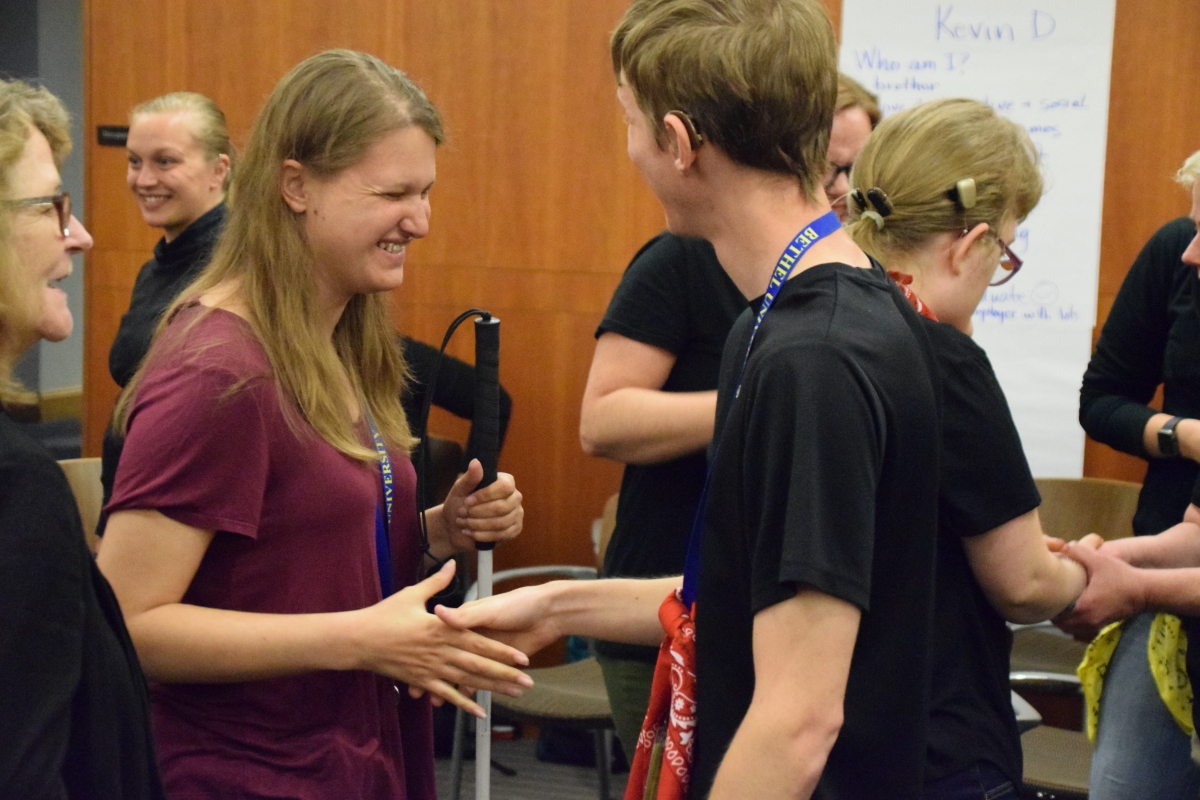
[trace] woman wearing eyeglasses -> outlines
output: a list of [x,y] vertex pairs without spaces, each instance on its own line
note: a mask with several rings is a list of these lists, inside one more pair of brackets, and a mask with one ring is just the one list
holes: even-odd
[[1029,623],[1057,616],[1082,592],[1086,578],[1080,566],[1047,550],[1036,511],[1040,500],[1008,407],[985,353],[971,340],[972,316],[988,287],[1012,278],[1021,264],[1010,248],[1017,225],[1037,204],[1043,189],[1033,145],[1020,127],[974,100],[948,99],[923,104],[886,118],[874,132],[852,170],[849,231],[862,248],[885,265],[928,319],[926,327],[943,380],[943,406],[935,638],[925,797],[934,800],[993,800],[1016,797],[1022,774],[1022,757],[1008,685],[1010,637],[1005,621]]
[[[151,738],[145,683],[114,596],[88,553],[72,493],[61,470],[49,454],[4,413],[0,414],[0,798],[162,798]],[[73,322],[63,291],[54,285],[71,273],[71,257],[92,247],[92,237],[70,213],[70,197],[62,191],[58,169],[70,150],[67,112],[52,94],[17,81],[0,81],[0,401],[10,400],[19,389],[10,377],[14,360],[40,339],[59,342],[71,333]]]
[[[229,138],[224,114],[210,98],[192,92],[174,92],[142,103],[131,111],[128,137],[126,180],[146,223],[163,231],[152,257],[139,271],[129,304],[109,353],[109,371],[117,385],[124,388],[147,353],[155,328],[168,305],[208,262],[226,218],[225,195],[232,174],[234,151]],[[106,433],[102,453],[102,480],[105,503],[110,498],[124,438],[110,428]],[[98,533],[103,534],[107,518],[101,515]]]

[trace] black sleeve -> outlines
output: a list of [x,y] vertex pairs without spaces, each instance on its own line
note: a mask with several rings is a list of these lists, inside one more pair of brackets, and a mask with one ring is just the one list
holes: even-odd
[[[443,355],[438,370],[432,403],[463,419],[473,420],[475,371],[473,366],[450,355]],[[401,336],[400,340],[410,372],[409,386],[402,396],[402,402],[414,434],[419,436],[421,432],[417,428],[419,417],[439,354],[439,349],[411,338]],[[512,403],[510,394],[501,386],[499,390],[499,443],[502,448],[511,414]],[[477,435],[473,425],[466,444],[462,469],[478,454]]]
[[1163,378],[1163,362],[1170,325],[1169,308],[1173,274],[1178,267],[1186,240],[1180,248],[1177,220],[1160,229],[1144,247],[1129,271],[1117,295],[1083,379],[1079,419],[1084,430],[1094,439],[1121,451],[1144,458],[1148,457],[1142,438],[1147,421],[1157,412],[1147,406]]
[[665,232],[651,240],[635,255],[616,290],[596,333],[597,338],[605,332],[611,332],[679,355],[686,344],[690,326],[688,317],[687,290],[687,241]]
[[[982,535],[1038,507],[1040,498],[1007,403],[986,355],[968,337],[942,323],[932,323],[930,329],[942,374],[943,398],[941,473],[939,493],[939,527],[961,537]],[[961,337],[957,354],[947,336]]]
[[0,797],[45,798],[67,797],[62,771],[71,732],[73,695],[81,677],[84,605],[83,601],[86,564],[80,559],[82,527],[64,475],[49,458],[10,460],[0,466],[0,585],[0,765]]
[[770,360],[742,390],[750,407],[743,452],[747,522],[754,547],[751,557],[753,613],[792,597],[801,583],[866,610],[869,605],[874,544],[876,492],[883,460],[883,410],[860,370],[836,349],[823,343],[806,347],[804,352]]

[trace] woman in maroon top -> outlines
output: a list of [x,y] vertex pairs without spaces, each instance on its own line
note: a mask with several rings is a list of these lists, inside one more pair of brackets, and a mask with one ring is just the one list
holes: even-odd
[[[418,583],[423,549],[440,558],[480,541],[511,538],[522,528],[521,496],[509,475],[472,494],[483,472],[475,461],[440,506],[428,510],[428,544],[423,548],[416,513],[413,469],[406,455],[413,443],[395,388],[406,372],[380,294],[400,286],[407,244],[427,234],[436,145],[444,138],[436,110],[408,77],[369,55],[333,50],[303,61],[278,84],[258,118],[232,191],[237,198],[211,263],[165,316],[147,359],[127,387],[116,412],[127,433],[99,564],[112,583],[151,684],[155,732],[170,797],[434,798],[429,696],[481,713],[478,706],[452,688],[456,682],[516,695],[530,680],[515,667],[528,663],[519,652],[470,633],[453,631],[425,611],[425,602],[451,580],[451,565]],[[375,428],[389,457],[381,459],[371,438]],[[391,497],[385,497],[384,474],[393,479]]]

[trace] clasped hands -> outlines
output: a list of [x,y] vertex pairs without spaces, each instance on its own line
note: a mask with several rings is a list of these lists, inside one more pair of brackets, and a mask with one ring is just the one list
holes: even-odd
[[1046,537],[1048,548],[1081,564],[1087,575],[1087,586],[1069,610],[1053,620],[1055,625],[1081,642],[1090,642],[1101,629],[1110,623],[1137,615],[1146,609],[1144,591],[1139,576],[1140,569],[1132,565],[1122,539],[1107,541],[1094,532],[1075,542]]

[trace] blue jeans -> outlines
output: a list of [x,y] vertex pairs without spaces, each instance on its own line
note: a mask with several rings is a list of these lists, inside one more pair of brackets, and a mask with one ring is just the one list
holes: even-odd
[[923,794],[923,800],[1017,800],[1018,796],[1017,790],[1001,771],[989,762],[978,762],[962,772],[926,785]]
[[1178,726],[1160,698],[1149,668],[1147,651],[1149,630],[1154,614],[1144,614],[1127,621],[1106,673],[1100,704],[1100,722],[1090,777],[1090,800],[1195,800],[1200,794],[1200,770],[1190,759],[1190,739]]

